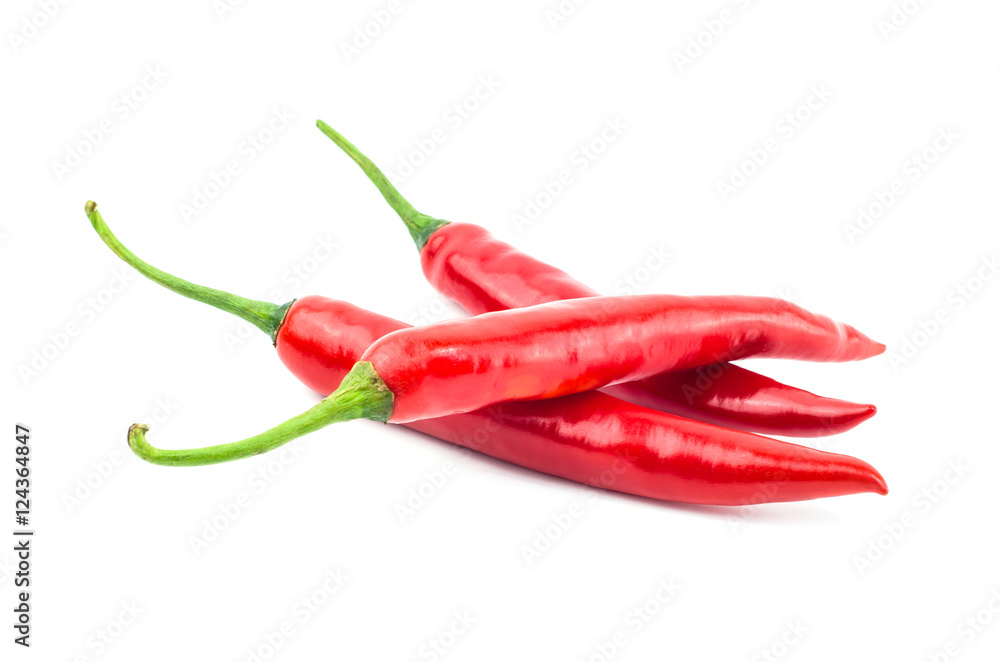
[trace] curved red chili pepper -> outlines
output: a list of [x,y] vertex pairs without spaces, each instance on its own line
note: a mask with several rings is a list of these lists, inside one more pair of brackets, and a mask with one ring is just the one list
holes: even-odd
[[[508,462],[586,484],[657,499],[715,505],[741,505],[809,499],[865,492],[887,493],[885,481],[873,467],[857,458],[819,451],[755,435],[723,429],[639,407],[597,392],[588,392],[551,400],[508,403],[468,413],[408,423],[408,427]],[[182,281],[143,262],[117,240],[90,204],[87,213],[102,239],[115,253],[153,281],[183,295],[243,317],[272,337],[280,359],[301,381],[321,395],[334,391],[369,346],[384,336],[407,325],[339,301],[312,296],[282,307],[246,299]]]
[[[428,281],[440,292],[475,315],[559,300],[594,297],[600,294],[560,270],[534,258],[501,241],[480,226],[464,223],[449,223],[418,213],[400,194],[369,159],[335,130],[319,120],[316,125],[356,162],[406,223],[420,252],[421,265]],[[847,431],[876,414],[875,406],[815,395],[726,362],[721,364],[706,385],[703,371],[678,371],[614,387],[612,392],[617,396],[643,406],[720,425],[755,432],[793,436],[821,436]]]
[[[553,398],[652,375],[670,369],[713,363],[723,356],[763,356],[834,361],[862,359],[885,349],[858,331],[784,301],[757,297],[679,297],[666,294],[625,297],[601,297],[557,302],[395,331],[376,340],[364,353],[337,389],[317,406],[260,435],[242,441],[198,449],[166,451],[153,448],[145,441],[144,426],[133,426],[129,441],[135,453],[154,463],[177,465],[209,464],[258,454],[333,423],[360,418],[403,423],[476,410],[499,402]],[[277,342],[276,312],[289,315],[295,307],[272,307],[271,314],[262,315],[263,302],[249,302],[255,311],[251,321],[270,331]],[[107,230],[94,204],[88,202],[87,213],[95,228]],[[149,267],[142,273],[163,283],[173,278]],[[122,246],[115,253],[135,265],[139,260]],[[199,299],[219,305],[220,292]],[[174,290],[190,296],[194,286],[187,284]]]
[[[609,387],[601,390],[637,405],[720,426],[751,432],[777,434],[793,437],[816,437],[841,433],[851,429],[876,414],[876,407],[817,395],[805,390],[792,387],[729,362],[723,362],[712,366],[667,372],[639,381]],[[768,411],[772,412],[773,421],[768,421]]]
[[672,295],[636,295],[566,300],[452,320],[395,332],[376,341],[359,360],[371,364],[394,396],[390,421],[403,422],[469,411],[500,402],[549,398],[642,379],[667,371],[708,365],[730,357],[758,357],[821,361],[847,361],[865,359],[883,352],[885,347],[852,328],[778,298],[740,296],[685,297]]

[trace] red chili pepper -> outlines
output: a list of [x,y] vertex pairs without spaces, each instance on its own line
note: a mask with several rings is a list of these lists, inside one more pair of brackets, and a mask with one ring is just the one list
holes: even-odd
[[[626,297],[603,297],[563,301],[396,331],[380,338],[369,347],[336,390],[315,407],[262,434],[230,444],[180,451],[162,451],[147,445],[144,426],[133,426],[129,439],[135,453],[154,463],[178,465],[210,464],[258,454],[333,423],[361,418],[401,423],[472,411],[497,403],[519,400],[548,399],[648,377],[666,370],[708,364],[731,355],[830,361],[856,360],[878,354],[885,348],[856,330],[777,299],[754,297],[688,297],[650,295]],[[86,207],[94,227],[101,219],[93,202]]]
[[[316,125],[358,164],[405,223],[420,252],[421,265],[427,280],[439,291],[475,315],[560,300],[595,297],[600,294],[560,270],[527,255],[497,239],[478,225],[448,222],[419,213],[405,200],[372,161],[336,131],[319,120]],[[808,437],[835,434],[851,429],[875,414],[875,406],[819,396],[726,362],[714,367],[709,378],[705,370],[675,371],[608,389],[616,396],[647,407],[732,428],[761,433]]]
[[[875,469],[857,458],[820,451],[751,434],[724,429],[642,408],[595,391],[548,400],[507,403],[468,413],[407,423],[407,427],[515,464],[590,485],[663,500],[719,505],[740,505],[808,499],[864,492],[887,493],[885,482]],[[339,301],[310,295],[284,307],[250,300],[180,280],[141,261],[117,240],[91,206],[87,213],[102,239],[116,254],[152,280],[187,297],[213,305],[250,321],[272,337],[280,359],[303,383],[322,395],[334,391],[369,346],[380,338],[407,325]]]

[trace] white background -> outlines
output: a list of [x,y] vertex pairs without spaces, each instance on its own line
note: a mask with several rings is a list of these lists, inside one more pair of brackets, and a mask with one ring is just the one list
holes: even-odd
[[[388,3],[246,2],[221,16],[211,3],[70,2],[46,20],[33,0],[10,0],[4,7],[0,277],[3,293],[4,538],[12,527],[14,421],[33,429],[33,648],[12,645],[12,543],[0,543],[0,589],[5,657],[44,660],[244,660],[290,621],[274,659],[432,659],[427,640],[445,640],[457,612],[475,619],[440,659],[692,660],[995,659],[1000,646],[997,514],[996,333],[1000,284],[976,274],[998,251],[996,179],[1000,5],[987,2],[909,4],[890,33],[891,2],[735,3],[590,2],[553,26],[544,3],[405,2],[358,54],[343,50]],[[478,224],[609,294],[631,277],[644,281],[633,291],[781,296],[849,323],[889,345],[889,354],[863,363],[832,365],[755,362],[752,367],[805,389],[880,406],[876,418],[819,447],[862,457],[884,472],[891,493],[737,509],[669,505],[608,493],[591,502],[577,485],[499,463],[401,429],[361,421],[330,427],[299,442],[300,454],[280,466],[272,456],[201,469],[153,468],[126,454],[127,425],[155,415],[150,441],[169,448],[217,443],[252,435],[311,405],[316,397],[287,373],[259,332],[227,348],[235,320],[126,273],[126,287],[107,290],[123,266],[95,237],[82,209],[93,198],[120,239],[151,262],[192,280],[252,297],[330,295],[412,323],[461,315],[424,281],[409,236],[355,166],[313,127],[322,117],[391,171],[439,126],[447,137],[400,186],[417,207],[435,216]],[[460,468],[403,524],[394,508],[448,461]],[[520,232],[512,220],[564,168],[574,181]],[[576,502],[584,513],[532,564],[523,548]],[[736,192],[723,197],[718,184],[770,138],[778,148]],[[230,159],[242,169],[189,223],[180,212]],[[582,173],[571,159],[611,119],[626,128]],[[904,191],[851,242],[845,228],[897,179]],[[294,609],[339,569],[349,578],[306,623]],[[241,145],[283,109],[295,116],[251,162]],[[54,170],[106,118],[112,129],[68,174]],[[23,371],[69,323],[79,329],[34,375]],[[214,520],[226,526],[204,551],[191,546]],[[282,472],[262,493],[249,481],[271,465]],[[911,159],[928,149],[935,162],[914,179]],[[244,492],[252,500],[229,522],[222,514]],[[655,611],[638,631],[626,617],[637,608]],[[661,580],[678,587],[665,605],[654,601]],[[126,117],[119,96],[146,85]],[[686,65],[676,59],[698,38],[706,45]],[[477,108],[459,123],[448,112],[457,103]],[[933,151],[935,135],[951,128],[949,149]],[[323,241],[339,245],[332,255],[310,261]],[[671,256],[648,272],[643,265],[659,249]],[[948,322],[920,335],[940,309]],[[921,346],[896,365],[907,338]],[[784,116],[810,116],[789,133]],[[803,110],[815,88],[827,98]],[[315,266],[305,281],[288,275]]]

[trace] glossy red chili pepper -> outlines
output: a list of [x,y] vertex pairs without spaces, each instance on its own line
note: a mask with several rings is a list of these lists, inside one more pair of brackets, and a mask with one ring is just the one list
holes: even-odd
[[649,377],[665,371],[708,365],[730,356],[778,358],[818,361],[848,361],[868,358],[884,351],[884,347],[853,328],[807,311],[785,300],[763,297],[727,296],[686,297],[670,295],[637,295],[625,297],[599,297],[552,302],[397,331],[376,341],[360,359],[370,364],[395,396],[389,421],[403,422],[473,410],[498,402],[556,397]]
[[[888,493],[883,477],[868,463],[850,456],[829,453],[757,435],[722,428],[644,408],[596,391],[549,400],[510,402],[467,413],[406,423],[407,427],[505,461],[586,484],[662,500],[719,505],[744,505],[768,502],[802,500],[864,492]],[[339,301],[311,296],[295,301],[278,333],[276,346],[280,359],[302,382],[321,395],[334,391],[365,350],[379,338],[407,325]]]
[[[846,361],[870,357],[885,349],[853,328],[812,313],[786,301],[760,297],[681,297],[664,294],[623,297],[602,297],[561,301],[396,331],[377,340],[365,352],[337,390],[312,409],[267,432],[239,442],[185,451],[161,451],[146,444],[143,428],[134,425],[130,438],[133,450],[149,461],[167,464],[205,464],[236,459],[263,452],[332,423],[363,418],[401,423],[471,411],[501,402],[552,398],[643,378],[668,370],[713,363],[726,356],[755,356],[824,361]],[[87,204],[92,223],[100,221],[95,204]]]
[[[468,413],[407,423],[407,427],[515,464],[590,485],[663,500],[716,505],[740,505],[809,499],[865,492],[887,493],[885,482],[876,470],[860,459],[820,451],[746,433],[723,429],[639,407],[595,391],[548,400],[507,403]],[[104,241],[123,259],[152,280],[176,292],[244,317],[272,336],[280,359],[302,382],[321,395],[334,391],[369,346],[384,336],[407,325],[339,301],[313,296],[299,299],[290,306],[279,306],[245,299],[188,283],[147,265],[119,243],[93,208],[89,216]]]
[[[600,294],[560,270],[527,255],[497,239],[480,226],[464,223],[449,223],[417,212],[398,192],[373,162],[336,131],[321,121],[316,125],[359,165],[407,225],[420,253],[421,266],[428,281],[440,292],[475,315],[560,300],[595,297]],[[725,361],[710,372],[704,370],[676,371],[613,387],[609,393],[643,406],[728,427],[762,433],[807,437],[834,434],[849,430],[875,414],[876,406],[823,397],[779,382]]]

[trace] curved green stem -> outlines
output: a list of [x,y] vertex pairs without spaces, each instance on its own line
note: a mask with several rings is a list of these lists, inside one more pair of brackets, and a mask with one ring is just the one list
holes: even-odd
[[420,213],[404,198],[381,170],[366,156],[344,137],[321,120],[316,120],[317,127],[358,164],[365,174],[378,189],[389,204],[405,224],[419,251],[423,248],[430,236],[438,229],[449,222]]
[[143,261],[122,244],[109,229],[93,201],[87,201],[85,211],[92,225],[104,243],[120,258],[147,278],[176,293],[186,297],[212,306],[240,317],[268,334],[273,343],[288,310],[294,301],[281,305],[248,299],[219,290],[197,285],[171,275]]
[[348,373],[337,390],[312,408],[261,434],[236,442],[194,449],[166,450],[153,447],[144,439],[149,427],[136,423],[129,429],[128,438],[129,446],[137,456],[150,463],[168,466],[199,466],[237,460],[270,451],[292,440],[334,423],[364,418],[387,423],[392,412],[394,397],[371,363],[359,362]]

